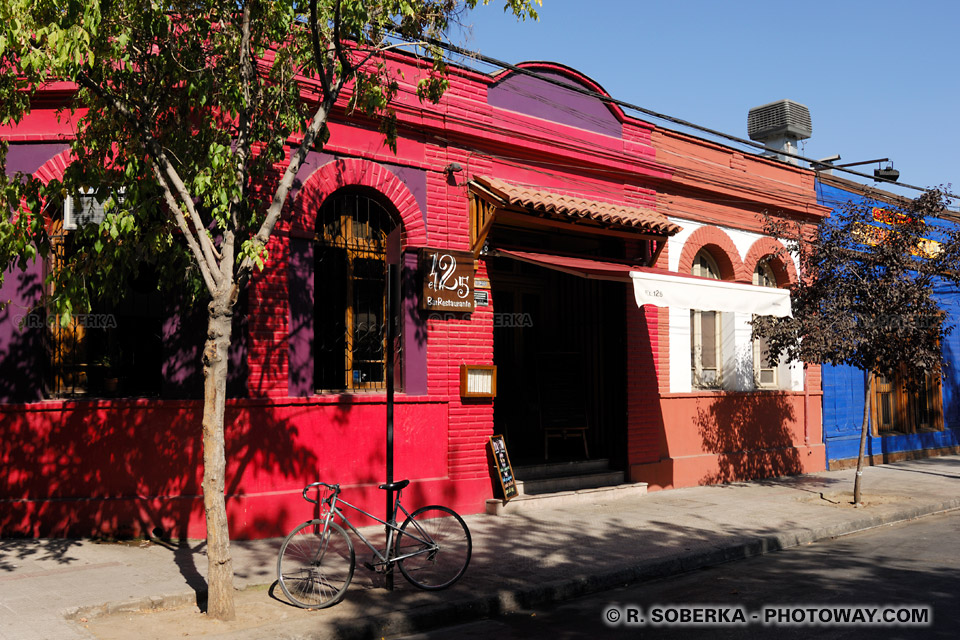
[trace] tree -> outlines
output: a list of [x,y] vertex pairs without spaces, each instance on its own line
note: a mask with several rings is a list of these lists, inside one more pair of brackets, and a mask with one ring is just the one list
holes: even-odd
[[[47,224],[51,205],[84,188],[94,188],[106,211],[102,224],[78,230],[73,254],[53,278],[49,310],[66,324],[73,313],[88,308],[91,297],[121,290],[144,261],[155,263],[163,282],[181,289],[187,281],[207,300],[208,321],[203,356],[203,497],[207,526],[209,615],[221,619],[233,618],[232,570],[224,493],[226,463],[223,426],[231,319],[241,291],[253,271],[269,259],[265,249],[305,157],[327,139],[326,123],[333,109],[342,107],[375,119],[389,144],[395,145],[397,120],[390,106],[401,80],[384,55],[393,48],[414,47],[423,69],[416,88],[421,100],[438,101],[447,86],[441,43],[450,27],[482,0],[6,0],[0,4],[0,123],[17,122],[31,109],[31,100],[51,81],[66,81],[76,86],[69,107],[80,116],[71,146],[73,161],[62,180],[41,185],[27,176],[2,177],[0,203],[13,213],[0,222],[0,262],[23,261],[51,251]],[[521,19],[534,18],[541,0],[505,0],[503,8]],[[300,90],[305,81],[320,87],[317,98],[304,98]]]
[[942,376],[942,340],[954,328],[945,325],[944,316],[933,297],[933,285],[939,279],[960,282],[960,272],[955,270],[960,253],[960,227],[937,225],[929,221],[945,215],[949,198],[944,190],[934,188],[915,199],[888,205],[869,192],[863,198],[846,203],[810,237],[804,237],[798,228],[770,219],[766,221],[766,231],[784,240],[788,252],[799,258],[801,277],[791,288],[793,318],[761,317],[753,322],[754,337],[766,337],[771,359],[783,357],[810,363],[853,365],[867,373],[858,461],[854,487],[854,504],[862,506],[861,481],[874,377],[901,374],[910,391],[918,391],[927,376]]

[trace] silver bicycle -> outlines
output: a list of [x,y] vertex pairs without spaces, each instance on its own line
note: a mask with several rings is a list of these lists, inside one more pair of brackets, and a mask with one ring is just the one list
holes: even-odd
[[[278,581],[283,592],[293,604],[305,608],[325,608],[337,603],[343,598],[354,574],[356,561],[353,543],[344,528],[333,521],[336,515],[373,553],[372,561],[364,564],[368,569],[384,573],[396,565],[407,580],[416,587],[428,590],[444,589],[458,581],[466,571],[472,552],[472,540],[467,526],[459,515],[447,507],[435,505],[422,507],[409,514],[400,501],[402,490],[409,485],[409,479],[392,483],[380,485],[380,489],[396,492],[393,511],[397,517],[401,512],[407,517],[402,525],[385,521],[340,498],[340,485],[314,482],[303,489],[304,499],[320,507],[319,517],[299,525],[285,539],[280,549],[277,565]],[[384,525],[387,529],[386,546],[381,551],[361,533],[341,510],[341,506],[346,506]],[[316,500],[307,495],[312,489],[318,491]]]

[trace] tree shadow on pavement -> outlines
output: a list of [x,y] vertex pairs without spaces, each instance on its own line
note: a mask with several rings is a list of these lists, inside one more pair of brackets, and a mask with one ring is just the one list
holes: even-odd
[[77,558],[71,555],[70,551],[81,544],[80,540],[70,539],[49,539],[37,540],[15,539],[0,539],[0,572],[12,572],[18,567],[17,563],[29,560],[36,561],[52,561],[58,564],[67,565],[77,562]]
[[[677,524],[667,520],[645,520],[641,526],[630,519],[593,517],[588,512],[571,510],[567,513],[558,512],[549,517],[515,515],[500,519],[476,517],[469,519],[474,535],[474,559],[462,581],[446,591],[426,593],[419,591],[398,578],[395,592],[352,585],[345,599],[343,613],[361,611],[369,621],[369,635],[378,634],[376,618],[391,615],[391,621],[420,619],[427,604],[461,604],[457,613],[428,623],[436,626],[463,622],[464,602],[473,601],[466,609],[478,617],[493,616],[515,608],[525,609],[641,581],[684,573],[710,566],[780,550],[782,546],[774,536],[780,532],[807,528],[801,515],[776,527],[728,525],[719,533],[714,522],[704,522],[702,527]],[[804,556],[782,556],[777,580],[807,586],[807,602],[834,603],[840,595],[854,602],[892,603],[925,601],[922,594],[899,591],[895,575],[906,570],[928,579],[932,585],[952,585],[951,598],[958,585],[957,568],[942,567],[918,569],[878,549],[868,558],[802,547]],[[357,620],[339,619],[338,606],[310,614],[341,632],[356,631]],[[710,601],[742,603],[737,585],[725,584]],[[769,602],[778,602],[778,593],[764,591],[764,579],[758,578],[756,589]],[[731,540],[755,541],[751,548],[730,550]],[[796,595],[784,596],[786,603],[797,604]],[[645,573],[632,568],[646,562]],[[825,567],[830,567],[826,576],[816,571]]]

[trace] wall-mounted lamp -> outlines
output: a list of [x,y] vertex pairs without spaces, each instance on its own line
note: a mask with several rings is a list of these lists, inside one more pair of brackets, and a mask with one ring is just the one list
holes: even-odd
[[456,180],[456,174],[462,172],[463,170],[462,166],[458,163],[452,162],[444,167],[443,171],[447,176],[447,183],[452,186],[458,186]]

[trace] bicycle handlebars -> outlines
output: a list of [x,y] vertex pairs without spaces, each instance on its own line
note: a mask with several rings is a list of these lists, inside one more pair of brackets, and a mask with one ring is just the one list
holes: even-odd
[[[340,493],[340,484],[329,484],[321,482],[315,482],[308,485],[302,490],[303,499],[314,504],[319,504],[321,501],[312,499],[307,496],[307,492],[313,488],[319,487],[323,487],[332,491],[334,496]],[[326,502],[329,498],[323,500]]]

